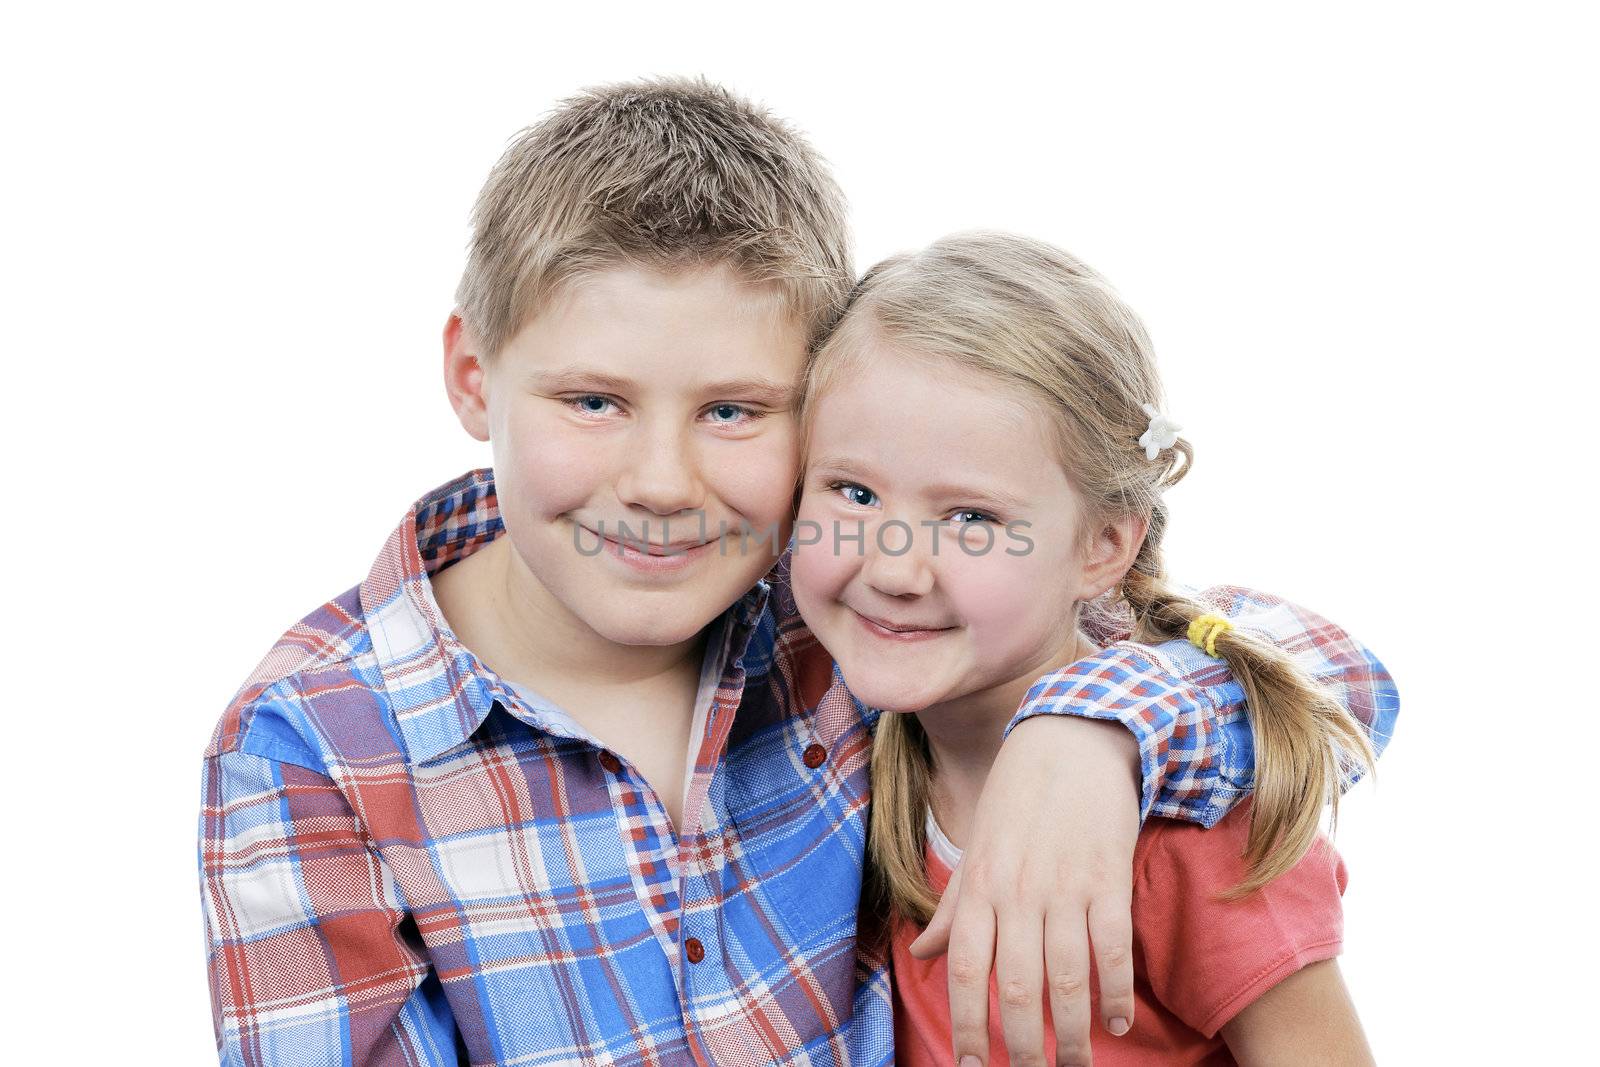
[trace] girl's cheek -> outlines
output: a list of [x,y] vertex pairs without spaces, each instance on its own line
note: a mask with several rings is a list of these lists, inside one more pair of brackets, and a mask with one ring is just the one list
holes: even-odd
[[807,490],[801,497],[797,509],[797,521],[804,522],[811,526],[821,522],[821,505],[814,491]]
[[1043,646],[1061,641],[1063,635],[1055,632],[1061,615],[1051,607],[1062,604],[1071,592],[1064,571],[1057,574],[1028,556],[1007,556],[999,546],[994,552],[974,559],[957,554],[941,568],[945,592],[970,631],[978,661],[1003,671],[1007,664],[1032,657]]
[[824,508],[809,494],[801,500],[795,531],[796,545],[792,559],[792,581],[796,596],[815,606],[825,600],[834,598],[846,587],[859,560],[847,552],[837,552],[831,535],[834,524]]

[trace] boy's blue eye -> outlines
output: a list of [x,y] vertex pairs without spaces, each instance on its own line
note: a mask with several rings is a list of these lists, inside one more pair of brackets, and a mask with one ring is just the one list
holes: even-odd
[[969,509],[962,509],[953,512],[951,521],[958,523],[999,522],[995,517],[980,511]]
[[842,482],[837,482],[829,487],[844,494],[846,499],[859,506],[868,507],[875,506],[878,502],[877,496],[869,489],[854,483]]
[[712,422],[725,425],[735,424],[745,417],[755,417],[755,413],[748,409],[739,405],[730,403],[713,405],[708,411]]
[[597,415],[606,414],[608,406],[614,405],[614,401],[607,397],[595,394],[588,394],[569,398],[566,402],[582,414]]

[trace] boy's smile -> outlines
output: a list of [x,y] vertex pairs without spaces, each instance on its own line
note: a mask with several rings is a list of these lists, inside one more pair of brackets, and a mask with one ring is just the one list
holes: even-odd
[[[575,279],[485,364],[446,354],[453,399],[468,431],[492,444],[500,505],[515,558],[507,561],[513,594],[547,619],[553,614],[614,644],[664,646],[690,641],[769,570],[789,535],[799,448],[792,399],[806,353],[805,331],[773,290],[746,282],[727,266],[660,272],[629,266]],[[470,340],[463,330],[452,350],[466,348]]]

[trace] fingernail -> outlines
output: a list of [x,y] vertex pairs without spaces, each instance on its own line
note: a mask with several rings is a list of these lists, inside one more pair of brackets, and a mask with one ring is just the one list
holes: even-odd
[[1125,1035],[1131,1027],[1125,1018],[1120,1017],[1116,1017],[1109,1021],[1108,1028],[1113,1035],[1119,1037]]
[[961,1058],[959,1067],[983,1067],[982,1061],[976,1056],[969,1055]]

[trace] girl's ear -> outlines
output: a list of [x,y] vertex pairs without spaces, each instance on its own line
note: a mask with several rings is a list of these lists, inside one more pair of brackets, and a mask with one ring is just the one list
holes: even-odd
[[1144,542],[1148,528],[1148,519],[1138,516],[1128,516],[1103,525],[1089,540],[1082,565],[1081,578],[1082,582],[1081,599],[1091,599],[1115,587],[1130,569]]

